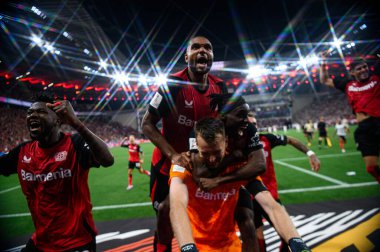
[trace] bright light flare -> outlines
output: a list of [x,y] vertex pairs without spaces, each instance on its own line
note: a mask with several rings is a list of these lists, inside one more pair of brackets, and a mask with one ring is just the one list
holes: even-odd
[[155,79],[155,80],[158,85],[162,85],[167,83],[167,77],[163,74],[159,74]]
[[335,47],[339,49],[343,42],[340,40],[342,39],[334,38],[334,41],[332,43]]
[[107,65],[106,61],[102,60],[99,61],[100,68],[101,68],[105,69],[107,66]]
[[43,42],[41,38],[38,36],[33,34],[31,37],[31,39],[36,45],[41,46],[42,46]]
[[128,75],[123,72],[118,72],[114,74],[113,73],[112,78],[116,81],[114,82],[121,83],[126,83],[130,80],[129,79]]
[[255,65],[250,67],[249,66],[248,72],[247,79],[251,79],[259,77],[265,75],[269,73],[269,70],[267,69],[262,65]]

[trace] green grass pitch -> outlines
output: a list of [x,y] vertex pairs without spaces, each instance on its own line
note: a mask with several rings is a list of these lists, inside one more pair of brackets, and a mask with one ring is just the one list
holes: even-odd
[[[352,132],[348,139],[346,147],[346,154],[342,154],[339,148],[338,137],[333,137],[333,129],[329,128],[329,135],[334,147],[318,149],[317,141],[317,135],[315,135],[311,149],[316,152],[321,161],[321,169],[319,173],[323,177],[317,177],[288,167],[290,166],[310,170],[307,156],[303,154],[291,146],[278,146],[273,151],[273,159],[285,163],[286,165],[275,164],[281,199],[284,204],[291,204],[311,202],[320,202],[330,200],[340,200],[371,197],[380,195],[380,188],[371,176],[366,173],[365,166],[360,154],[355,147]],[[133,175],[134,188],[129,191],[125,190],[128,183],[127,169],[128,161],[128,150],[118,147],[111,150],[115,158],[115,164],[109,168],[91,169],[89,179],[92,201],[94,208],[93,214],[96,221],[102,221],[133,218],[150,217],[155,215],[150,204],[134,207],[127,206],[132,203],[145,203],[150,201],[149,194],[149,177],[134,170]],[[19,187],[15,189],[19,184],[16,174],[9,177],[0,177],[0,201],[2,202],[0,210],[0,224],[2,239],[28,234],[34,230],[30,215],[17,217],[8,215],[28,213],[26,201]],[[150,170],[150,160],[154,146],[150,143],[140,144],[145,154],[144,169]],[[306,140],[302,133],[291,130],[285,134],[296,137],[306,144]],[[115,208],[99,210],[95,209],[101,206],[115,206]],[[346,175],[348,171],[353,171],[357,174],[353,176]],[[288,191],[291,189],[300,189],[295,192]],[[344,187],[344,183],[350,185]],[[353,126],[351,132],[355,131]]]

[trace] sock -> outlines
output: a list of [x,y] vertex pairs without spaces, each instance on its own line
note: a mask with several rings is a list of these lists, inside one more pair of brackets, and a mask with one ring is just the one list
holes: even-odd
[[376,166],[367,166],[366,169],[368,173],[372,175],[376,179],[379,184],[380,182],[380,170],[378,165]]
[[326,137],[326,140],[328,147],[332,147],[332,145],[331,141],[329,137]]
[[342,140],[340,140],[339,145],[340,145],[340,149],[344,149],[344,144]]
[[130,187],[132,184],[132,175],[128,175],[128,181]]
[[258,243],[260,252],[266,252],[266,247],[265,240],[263,239],[257,238]]
[[150,172],[146,170],[144,170],[143,173],[149,176],[150,176]]

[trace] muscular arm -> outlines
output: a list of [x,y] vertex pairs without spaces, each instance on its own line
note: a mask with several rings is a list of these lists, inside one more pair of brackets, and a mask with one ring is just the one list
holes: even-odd
[[156,125],[160,120],[161,118],[147,111],[144,116],[142,123],[142,128],[144,135],[150,139],[153,144],[159,148],[164,155],[172,161],[172,163],[176,163],[184,167],[188,166],[189,161],[190,161],[188,157],[185,162],[180,160],[184,158],[184,156],[176,152],[174,149],[166,140],[162,135],[156,126]]
[[[309,149],[302,143],[298,140],[292,137],[288,136],[287,137],[287,143],[291,145],[300,151],[306,154],[308,153]],[[320,168],[320,162],[316,155],[314,154],[313,154],[309,156],[309,162],[311,167],[313,171],[318,172]]]
[[92,154],[96,161],[98,161],[101,166],[108,167],[114,164],[114,158],[110,152],[106,143],[91,131],[77,118],[73,109],[70,103],[66,100],[62,101],[59,101],[53,104],[47,103],[47,106],[53,110],[59,117],[63,122],[68,124],[77,130],[78,132],[83,138],[88,145],[90,150],[91,150]]
[[247,163],[242,167],[230,173],[210,179],[211,178],[200,178],[200,186],[202,190],[209,190],[221,184],[242,180],[248,180],[254,178],[259,175],[265,172],[266,168],[266,163],[264,153],[262,149],[261,149],[250,152]]
[[128,138],[124,138],[121,144],[121,147],[127,147],[128,149],[129,145],[125,143],[128,141]]
[[174,177],[171,179],[169,196],[170,200],[170,218],[174,233],[181,248],[184,244],[194,243],[190,221],[187,213],[188,197],[188,192],[187,188],[182,179],[177,177]]

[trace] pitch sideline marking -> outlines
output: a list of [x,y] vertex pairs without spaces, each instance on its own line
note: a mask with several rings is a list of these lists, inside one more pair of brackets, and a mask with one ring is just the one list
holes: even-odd
[[[373,185],[377,186],[379,184],[376,182],[367,182],[363,183],[358,183],[343,185],[338,185],[319,187],[305,188],[293,189],[283,190],[279,190],[280,195],[281,194],[292,193],[302,192],[313,191],[319,191],[335,189],[343,189],[355,187],[373,186]],[[148,206],[152,204],[151,202],[144,202],[140,203],[135,203],[129,204],[115,205],[103,206],[93,207],[93,211],[104,210],[122,208],[139,207],[144,206]],[[20,213],[16,214],[10,214],[0,215],[0,219],[9,218],[21,217],[30,216],[30,213]]]
[[[358,152],[350,152],[348,153],[330,154],[322,155],[318,155],[316,156],[320,159],[326,158],[341,157],[351,156],[355,155],[359,155],[362,153]],[[309,157],[303,156],[304,157],[287,158],[275,160],[276,161],[292,161],[301,160],[305,160],[309,159]]]
[[290,193],[305,192],[316,191],[327,190],[342,189],[347,188],[360,187],[376,185],[379,183],[375,182],[363,182],[365,183],[360,183],[341,185],[336,185],[319,187],[303,188],[295,189],[291,189],[279,190],[279,193],[282,194]]
[[20,188],[20,185],[17,186],[3,190],[4,191],[0,191],[0,194],[6,193],[7,192],[12,191],[16,189]]
[[[319,155],[318,158],[320,159],[324,158],[341,157],[356,155],[358,155],[361,153],[359,152],[349,152],[351,153],[347,153],[343,154],[344,153],[339,154],[335,154]],[[309,158],[307,157],[297,157],[295,158],[286,158],[282,159],[274,160],[274,162],[279,161],[289,161],[302,160],[306,160]],[[9,188],[2,191],[0,191],[0,195],[1,194],[20,188],[20,186],[14,186],[16,187]]]
[[307,174],[313,176],[320,178],[327,181],[331,182],[335,184],[342,185],[350,185],[348,184],[336,179],[334,179],[330,177],[316,173],[312,171],[306,170],[300,167],[289,164],[278,160],[275,160],[274,162],[290,168]]

